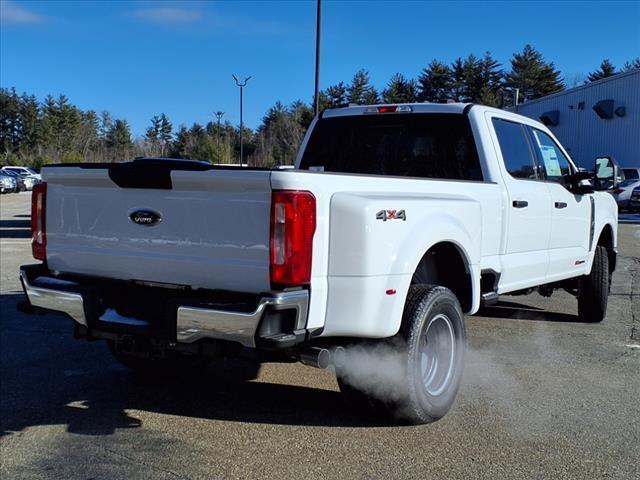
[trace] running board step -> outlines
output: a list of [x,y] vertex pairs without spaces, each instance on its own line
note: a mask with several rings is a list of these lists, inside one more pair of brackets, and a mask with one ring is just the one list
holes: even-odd
[[482,306],[488,306],[495,305],[497,302],[498,304],[499,296],[497,292],[486,292],[481,295],[481,300]]

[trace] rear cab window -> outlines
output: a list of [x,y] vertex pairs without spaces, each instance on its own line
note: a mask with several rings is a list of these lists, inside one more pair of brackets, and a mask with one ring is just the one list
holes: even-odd
[[318,121],[307,144],[299,168],[305,170],[361,174],[475,181],[483,181],[482,170],[468,117],[462,114],[406,113],[391,114],[370,114],[324,118]]

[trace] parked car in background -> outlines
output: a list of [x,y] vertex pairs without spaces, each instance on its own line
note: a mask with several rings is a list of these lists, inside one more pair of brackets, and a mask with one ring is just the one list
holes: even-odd
[[623,168],[622,171],[626,180],[631,179],[636,179],[636,180],[640,179],[640,168]]
[[40,174],[31,169],[26,167],[12,166],[6,166],[1,168],[3,169],[1,170],[11,172],[19,176],[24,181],[25,189],[28,190],[32,190],[34,185],[39,184],[42,180]]
[[640,186],[640,179],[636,178],[635,179],[631,178],[632,179],[626,179],[615,188],[611,191],[618,205],[619,210],[625,210],[629,208],[629,204],[631,195],[635,188]]
[[632,212],[636,213],[640,213],[640,186],[636,186],[632,191],[628,205],[628,209]]
[[16,191],[17,184],[16,179],[12,176],[0,170],[0,193],[4,194],[5,193],[12,193]]
[[34,177],[41,181],[41,177],[39,173],[32,169],[27,167],[19,166],[6,166],[1,169],[5,170],[9,170],[19,174],[23,177]]
[[6,170],[3,168],[2,170],[4,174],[8,175],[15,179],[16,183],[16,192],[19,192],[27,190],[27,188],[24,180],[22,176],[15,172],[11,170]]

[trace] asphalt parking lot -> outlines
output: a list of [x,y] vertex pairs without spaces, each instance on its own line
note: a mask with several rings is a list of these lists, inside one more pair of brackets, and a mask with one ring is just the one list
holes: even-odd
[[332,373],[296,364],[258,364],[249,357],[214,363],[202,376],[158,381],[137,379],[112,359],[104,344],[73,340],[70,320],[61,315],[28,316],[16,311],[16,303],[23,298],[17,275],[18,265],[32,262],[29,241],[29,194],[13,194],[0,197],[0,476],[5,479],[210,478],[391,478],[486,479],[640,478],[640,216],[627,216],[619,228],[619,261],[612,288],[607,319],[601,324],[580,324],[574,298],[562,292],[550,297],[504,297],[500,304],[466,320],[469,344],[464,381],[455,408],[441,421],[425,426],[394,426],[362,415],[344,405]]

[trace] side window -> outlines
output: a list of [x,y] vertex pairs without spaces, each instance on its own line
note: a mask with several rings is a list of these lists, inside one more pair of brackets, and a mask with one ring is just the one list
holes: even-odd
[[505,166],[510,175],[515,178],[526,179],[537,179],[534,161],[525,128],[520,124],[498,118],[493,118],[492,122],[497,135]]
[[551,137],[542,131],[532,128],[531,130],[534,143],[534,148],[538,157],[544,179],[550,181],[563,183],[565,175],[569,175],[571,172],[569,161]]

